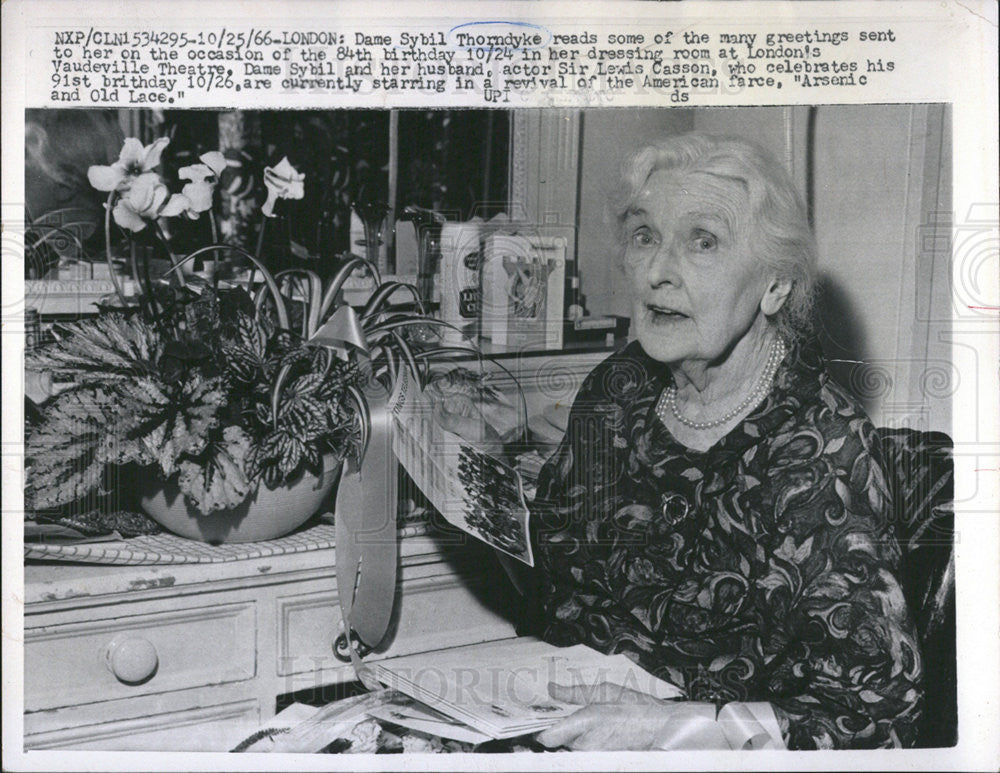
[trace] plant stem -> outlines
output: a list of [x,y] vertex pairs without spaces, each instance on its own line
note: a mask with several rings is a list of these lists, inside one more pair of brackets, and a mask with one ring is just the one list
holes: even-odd
[[260,228],[259,229],[257,244],[255,252],[255,256],[260,262],[262,259],[261,255],[263,249],[265,230],[267,221],[266,217],[262,215]]
[[155,320],[155,315],[152,311],[151,306],[152,298],[149,284],[144,285],[143,279],[148,279],[148,273],[144,276],[140,273],[138,264],[136,243],[134,238],[130,238],[130,262],[133,279],[140,290],[138,297],[140,308],[145,316],[150,320]]
[[[171,250],[167,239],[157,219],[154,223],[156,234],[166,250],[167,254],[172,266],[176,267],[178,265],[174,255]],[[180,284],[182,287],[186,287],[186,281],[181,271],[176,272]]]
[[111,237],[110,230],[112,205],[116,192],[111,190],[106,204],[105,221],[105,252],[109,270],[109,274],[117,294],[122,304],[123,310],[127,305],[127,299],[118,277],[116,275],[114,263],[111,251]]
[[[211,227],[212,241],[217,245],[220,241],[219,236],[219,230],[217,220],[214,211],[211,207],[208,211],[209,222]],[[212,273],[214,287],[218,287],[221,265],[216,265],[215,269]],[[221,264],[221,256],[217,253],[212,256],[217,263]]]

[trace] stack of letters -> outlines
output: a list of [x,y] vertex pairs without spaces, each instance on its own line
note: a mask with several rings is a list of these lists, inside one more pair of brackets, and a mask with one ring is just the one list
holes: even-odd
[[493,642],[392,659],[391,665],[371,664],[375,676],[386,686],[403,693],[491,738],[510,738],[542,730],[578,710],[581,706],[554,700],[548,693],[548,683],[592,689],[605,682],[665,699],[678,697],[679,689],[647,673],[623,655],[606,656],[583,645],[560,648],[529,637]]

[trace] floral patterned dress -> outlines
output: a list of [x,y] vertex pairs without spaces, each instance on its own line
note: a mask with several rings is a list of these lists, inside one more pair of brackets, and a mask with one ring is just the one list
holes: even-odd
[[604,652],[625,652],[650,671],[681,686],[692,701],[771,701],[789,748],[873,748],[911,745],[921,699],[921,657],[896,572],[900,560],[874,428],[856,401],[828,379],[817,343],[793,343],[765,400],[739,425],[705,453],[680,445],[656,416],[655,406],[663,388],[672,382],[668,370],[633,343],[604,362],[587,377],[572,409],[567,436],[541,472],[533,516],[539,570],[536,619],[543,637],[556,644],[585,643]]

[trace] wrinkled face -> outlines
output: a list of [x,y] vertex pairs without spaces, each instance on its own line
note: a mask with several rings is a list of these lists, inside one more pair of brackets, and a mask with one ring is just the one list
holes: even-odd
[[754,257],[750,242],[750,206],[742,183],[705,172],[657,170],[651,174],[625,219],[626,250],[625,263],[633,298],[633,323],[639,342],[647,353],[656,360],[676,364],[693,361],[719,362],[753,326],[763,326],[762,303],[770,282],[762,263]]

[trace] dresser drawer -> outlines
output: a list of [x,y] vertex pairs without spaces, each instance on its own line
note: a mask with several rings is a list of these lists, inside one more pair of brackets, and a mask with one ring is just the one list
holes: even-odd
[[[481,581],[453,575],[438,575],[406,581],[397,596],[393,622],[385,638],[377,650],[365,657],[371,660],[515,636],[512,622],[482,602]],[[336,592],[322,591],[278,599],[278,623],[277,672],[279,676],[341,668],[346,664],[334,655],[333,645],[340,632],[341,613]]]
[[31,711],[252,679],[256,670],[256,605],[251,602],[161,610],[114,617],[78,621],[54,614],[26,620],[25,637],[25,710]]
[[27,726],[24,741],[26,749],[53,749],[119,751],[168,751],[227,752],[256,729],[261,722],[261,713],[256,700],[245,700],[225,704],[159,713],[152,715],[34,733]]

